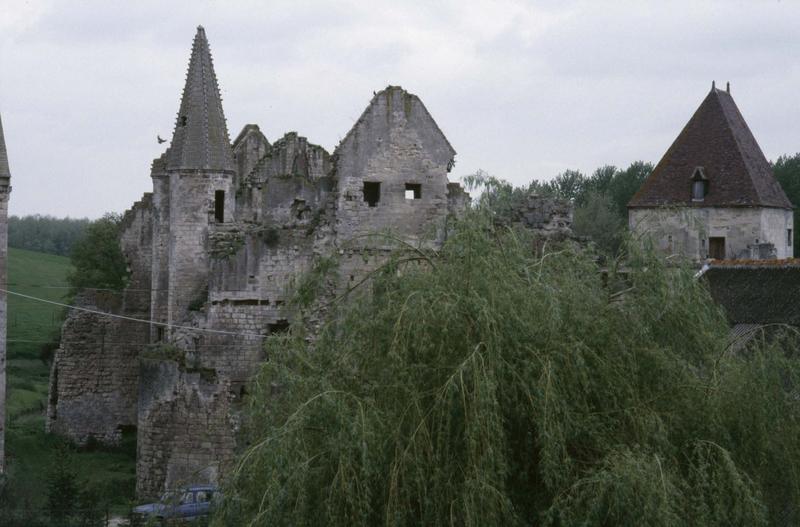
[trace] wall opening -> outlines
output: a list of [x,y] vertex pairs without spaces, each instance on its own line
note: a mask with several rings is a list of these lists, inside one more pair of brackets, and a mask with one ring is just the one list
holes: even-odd
[[693,182],[693,188],[692,197],[693,201],[703,201],[705,196],[707,193],[707,182],[699,180]]
[[187,116],[183,115],[185,116],[181,116],[180,120],[180,124],[183,128],[184,127],[187,125]]
[[273,323],[268,324],[267,328],[269,335],[285,333],[289,332],[290,324],[288,321],[289,320],[281,319]]
[[405,183],[405,198],[409,200],[416,200],[421,199],[421,184],[411,183]]
[[793,230],[791,229],[787,229],[787,245],[788,247],[792,247],[793,243]]
[[725,237],[709,237],[709,252],[708,257],[714,259],[725,259]]
[[222,190],[216,190],[215,193],[214,208],[215,220],[220,223],[224,222],[224,208],[225,192]]
[[363,191],[364,201],[367,202],[370,207],[375,207],[380,200],[380,182],[369,182],[365,181],[363,184]]
[[163,326],[157,326],[156,329],[156,342],[162,342],[164,341],[164,337],[165,329]]
[[703,201],[708,192],[708,184],[709,182],[703,167],[696,167],[692,176],[692,201]]

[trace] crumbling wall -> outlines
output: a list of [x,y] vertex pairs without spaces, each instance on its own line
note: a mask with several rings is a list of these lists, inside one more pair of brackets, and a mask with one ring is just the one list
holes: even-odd
[[564,238],[572,235],[572,228],[574,208],[569,201],[531,193],[526,196],[524,200],[514,205],[509,215],[509,221],[511,225],[521,226],[534,231],[539,235],[549,238]]
[[241,178],[246,178],[251,172],[260,159],[269,153],[271,148],[270,144],[257,125],[253,124],[247,124],[233,142],[233,154],[237,169],[237,178],[235,182],[237,187],[241,184]]
[[[152,219],[151,282],[152,286],[151,299],[151,320],[162,323],[168,322],[169,288],[169,258],[170,236],[170,196],[169,177],[166,172],[165,155],[153,161],[151,176],[153,182],[152,207]],[[152,325],[151,330],[151,341],[161,341],[166,331],[164,326]]]
[[[71,310],[62,328],[61,344],[55,355],[51,369],[46,429],[69,438],[79,444],[84,444],[91,438],[107,444],[117,443],[121,437],[121,427],[135,426],[138,382],[138,355],[149,340],[149,324],[83,311]],[[88,310],[113,313],[143,320],[149,319],[152,242],[151,215],[151,196],[147,194],[124,215],[120,227],[120,244],[129,268],[129,287],[122,293],[86,290],[76,300],[75,305]]]
[[141,362],[138,409],[139,430],[137,446],[137,495],[141,498],[158,496],[164,489],[175,489],[186,485],[218,482],[221,474],[233,463],[235,439],[230,402],[230,385],[224,378],[218,378],[213,371],[203,370],[192,371],[176,361],[144,357]]

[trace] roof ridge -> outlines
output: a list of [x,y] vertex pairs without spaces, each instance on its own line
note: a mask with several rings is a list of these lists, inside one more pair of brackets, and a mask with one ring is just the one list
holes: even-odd
[[[745,179],[752,188],[759,200],[763,199],[759,190],[753,179],[751,168],[748,163],[747,156],[742,144],[741,139],[734,129],[739,123],[734,122],[726,109],[725,105],[720,97],[721,93],[727,95],[733,105],[734,109],[738,110],[729,93],[719,89],[713,88],[712,93],[715,97],[717,102],[720,106],[723,116],[728,124],[726,131],[731,135],[740,159],[745,166],[749,177]],[[748,133],[752,136],[752,133],[740,112],[739,113],[739,120],[744,126]],[[753,140],[763,157],[763,154],[753,136]]]

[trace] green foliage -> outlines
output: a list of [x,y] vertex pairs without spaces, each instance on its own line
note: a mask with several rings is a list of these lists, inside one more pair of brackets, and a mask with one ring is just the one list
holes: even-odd
[[626,275],[603,276],[592,255],[564,244],[534,255],[529,233],[499,229],[479,210],[457,223],[432,266],[403,265],[400,253],[373,277],[370,294],[357,292],[339,304],[313,344],[298,334],[268,340],[268,361],[253,384],[246,451],[227,485],[225,506],[215,520],[217,525],[779,525],[799,523],[800,409],[796,402],[800,373],[796,359],[785,354],[798,344],[791,339],[755,347],[745,356],[726,352],[727,324],[705,289],[689,269],[669,268],[654,254],[631,249]]
[[84,231],[90,223],[90,219],[57,218],[50,216],[37,215],[19,216],[13,215],[9,217],[8,234],[8,245],[11,247],[64,256],[68,256],[74,244],[84,235]]
[[617,255],[627,229],[624,220],[617,212],[610,197],[605,193],[590,194],[583,204],[575,208],[573,220],[573,230],[576,235],[588,238],[594,242],[603,253],[610,255]]
[[71,259],[74,269],[68,276],[68,282],[76,291],[83,287],[119,290],[124,289],[128,278],[127,265],[119,244],[119,233],[121,216],[109,213],[102,218],[91,223],[87,228],[84,236],[74,245],[71,255]]
[[[7,405],[6,450],[8,463],[5,489],[0,485],[0,525],[27,527],[52,524],[39,518],[46,511],[47,483],[52,453],[61,445],[56,437],[44,433],[44,417],[48,393],[49,365],[43,362],[41,348],[48,343],[55,345],[65,311],[58,307],[10,295],[8,301]],[[102,506],[109,504],[117,510],[124,510],[134,491],[135,455],[135,431],[123,433],[123,445],[118,448],[88,452],[79,450],[72,453],[75,471],[82,488],[101,489]],[[69,258],[12,248],[9,251],[8,280],[12,290],[53,301],[63,301],[68,288],[65,278],[70,269]]]
[[[774,174],[793,206],[797,207],[800,206],[800,152],[791,156],[787,155],[781,156],[773,163],[773,168]],[[793,232],[793,246],[795,249],[794,255],[797,256],[797,245],[800,240],[800,235],[797,230],[800,228],[800,214],[795,213]]]
[[546,182],[533,181],[526,187],[515,187],[506,181],[493,177],[482,170],[463,179],[469,190],[484,189],[476,202],[482,207],[492,211],[498,219],[503,220],[508,218],[511,211],[531,193],[568,200],[575,205],[574,228],[576,234],[590,238],[604,254],[612,256],[616,254],[627,231],[627,204],[653,169],[652,163],[636,161],[623,171],[609,165],[598,168],[589,178],[577,170],[567,170]]
[[75,512],[79,490],[71,452],[66,445],[60,444],[52,453],[51,467],[47,479],[47,508],[50,518],[60,523],[64,523]]

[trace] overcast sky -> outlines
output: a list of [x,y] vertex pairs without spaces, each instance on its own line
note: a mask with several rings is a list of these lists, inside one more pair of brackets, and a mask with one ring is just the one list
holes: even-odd
[[206,27],[232,139],[246,123],[257,123],[270,141],[294,130],[332,152],[379,88],[397,84],[420,96],[458,153],[451,180],[480,169],[518,184],[552,177],[569,167],[588,172],[605,163],[624,167],[638,159],[657,162],[716,80],[719,87],[730,81],[732,94],[768,158],[800,151],[800,1],[719,2],[682,1],[642,2],[476,0],[354,1],[150,2],[0,0],[0,106],[12,171],[11,213],[96,217],[107,211],[122,212],[151,187],[149,164],[167,145],[157,145],[156,136],[171,137],[196,25]]

